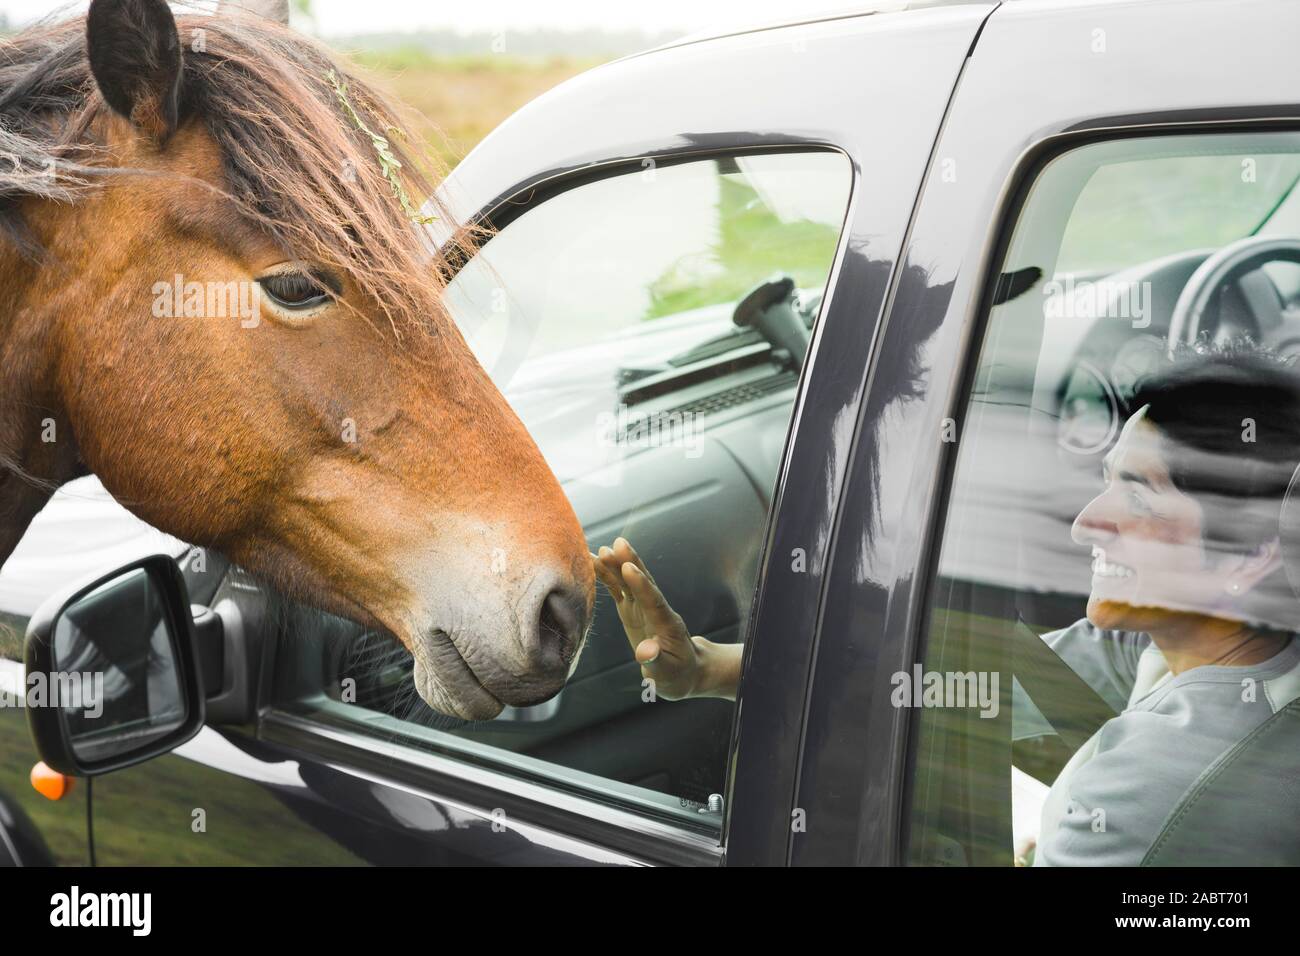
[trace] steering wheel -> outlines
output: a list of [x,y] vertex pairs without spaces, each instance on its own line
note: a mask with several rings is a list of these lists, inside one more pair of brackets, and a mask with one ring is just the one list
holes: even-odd
[[[1168,347],[1171,354],[1179,344],[1194,344],[1201,330],[1205,310],[1215,293],[1226,283],[1239,279],[1271,261],[1286,261],[1300,264],[1300,239],[1250,236],[1229,244],[1205,260],[1188,279],[1174,307],[1169,328]],[[1259,338],[1261,329],[1255,328],[1255,338]]]

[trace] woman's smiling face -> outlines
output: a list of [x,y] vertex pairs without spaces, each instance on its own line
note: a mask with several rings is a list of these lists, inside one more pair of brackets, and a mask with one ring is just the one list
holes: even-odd
[[1167,463],[1167,440],[1158,427],[1145,420],[1144,408],[1130,418],[1103,464],[1104,490],[1083,508],[1073,524],[1072,537],[1077,543],[1093,548],[1091,592],[1087,608],[1088,619],[1099,628],[1148,632],[1161,630],[1186,613],[1232,617],[1231,606],[1259,578],[1237,560],[1207,553],[1203,533],[1202,504],[1174,486]]

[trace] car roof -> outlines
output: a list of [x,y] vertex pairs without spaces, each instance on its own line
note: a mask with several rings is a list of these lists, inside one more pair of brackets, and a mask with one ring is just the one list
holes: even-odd
[[996,0],[866,0],[862,2],[845,4],[802,15],[794,14],[783,17],[748,20],[741,18],[717,27],[686,35],[645,51],[647,53],[715,39],[812,23],[929,8],[991,3]]
[[796,13],[782,17],[760,18],[748,21],[742,18],[680,37],[655,47],[633,54],[625,59],[659,51],[722,38],[803,25],[882,14],[971,5],[991,6],[1012,3],[1018,6],[1037,3],[1042,6],[1063,8],[1096,5],[1103,3],[1130,3],[1136,0],[862,0],[860,2],[837,5],[828,4],[825,8],[804,14]]

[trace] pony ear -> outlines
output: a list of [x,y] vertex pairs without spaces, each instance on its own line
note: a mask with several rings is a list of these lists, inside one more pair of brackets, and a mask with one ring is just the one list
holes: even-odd
[[111,108],[131,121],[134,126],[160,143],[169,137],[178,125],[182,70],[182,51],[174,18],[165,0],[92,0],[87,17],[87,51],[90,68],[102,96]]

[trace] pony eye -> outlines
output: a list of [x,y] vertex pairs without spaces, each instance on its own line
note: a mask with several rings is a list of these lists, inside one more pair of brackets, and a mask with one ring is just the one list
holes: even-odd
[[274,303],[286,309],[297,310],[313,308],[331,299],[333,294],[321,281],[305,273],[292,272],[266,276],[258,280],[262,289]]

